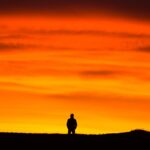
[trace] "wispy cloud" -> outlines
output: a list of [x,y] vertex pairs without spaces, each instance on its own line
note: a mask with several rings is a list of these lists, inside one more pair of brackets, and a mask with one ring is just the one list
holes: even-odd
[[66,29],[59,30],[39,29],[40,30],[29,29],[25,28],[27,29],[21,29],[17,31],[17,32],[33,36],[36,35],[46,36],[53,35],[85,35],[102,36],[111,36],[115,37],[132,38],[150,38],[150,34],[143,34],[124,32],[112,32],[101,30],[83,30],[85,29],[81,30],[64,30]]
[[109,77],[118,73],[112,70],[89,70],[87,71],[83,71],[79,74],[82,76],[87,77]]
[[29,45],[31,44],[27,45],[29,44],[18,43],[14,44],[15,43],[2,43],[1,41],[0,46],[0,51],[5,50],[9,50],[20,49],[33,48],[37,46],[35,45]]
[[145,52],[149,53],[150,51],[150,46],[146,46],[144,47],[140,47],[139,46],[138,51]]

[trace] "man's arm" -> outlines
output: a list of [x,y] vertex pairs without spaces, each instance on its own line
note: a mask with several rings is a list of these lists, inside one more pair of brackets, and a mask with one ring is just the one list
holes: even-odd
[[77,127],[77,122],[75,118],[75,127]]
[[68,128],[69,126],[69,119],[68,119],[66,124],[67,126]]

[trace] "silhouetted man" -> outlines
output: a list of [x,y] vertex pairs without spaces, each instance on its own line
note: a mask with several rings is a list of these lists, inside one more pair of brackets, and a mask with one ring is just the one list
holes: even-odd
[[74,114],[71,114],[69,119],[67,121],[68,134],[75,134],[75,131],[77,127],[77,122],[75,118],[74,119]]

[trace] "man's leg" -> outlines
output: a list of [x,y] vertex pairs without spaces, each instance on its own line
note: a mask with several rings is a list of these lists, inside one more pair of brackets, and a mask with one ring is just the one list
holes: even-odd
[[75,130],[76,129],[72,130],[72,134],[75,134]]
[[69,128],[68,130],[68,134],[70,135],[71,134],[71,130]]

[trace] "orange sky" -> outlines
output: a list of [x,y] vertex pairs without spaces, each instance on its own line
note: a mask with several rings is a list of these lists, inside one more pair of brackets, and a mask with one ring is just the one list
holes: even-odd
[[77,133],[93,134],[128,131],[137,128],[150,130],[150,62],[150,23],[141,21],[137,22],[117,17],[78,18],[60,17],[51,17],[7,16],[1,17],[0,28],[0,93],[1,97],[0,114],[0,131],[5,132],[35,132],[58,133],[67,133],[66,121],[70,113],[74,113],[78,123]]

